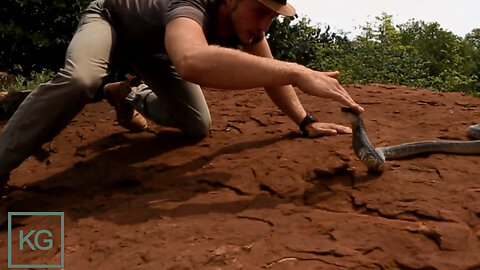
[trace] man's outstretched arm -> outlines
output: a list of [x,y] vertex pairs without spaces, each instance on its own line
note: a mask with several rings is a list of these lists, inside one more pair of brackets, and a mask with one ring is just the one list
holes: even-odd
[[203,86],[224,89],[243,89],[261,87],[276,87],[294,84],[306,93],[321,97],[331,98],[359,112],[364,111],[340,85],[337,80],[328,74],[312,70],[300,65],[258,56],[232,49],[215,46],[209,46],[200,25],[192,19],[181,17],[173,20],[166,26],[165,44],[168,54],[180,76],[185,79]]
[[[295,91],[291,85],[285,85],[287,86],[271,87],[265,88],[269,96],[277,106],[298,125],[299,125],[306,115],[306,112],[297,96]],[[315,123],[307,125],[306,129],[309,136],[314,137],[322,135],[333,135],[339,133],[351,133],[351,128],[331,123]],[[265,38],[262,41],[256,44],[246,47],[245,51],[256,55],[273,59],[270,48]]]

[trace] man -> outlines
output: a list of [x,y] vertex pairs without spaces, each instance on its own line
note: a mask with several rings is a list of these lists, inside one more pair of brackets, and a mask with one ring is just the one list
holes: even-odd
[[9,172],[18,166],[42,144],[58,134],[96,93],[97,89],[101,88],[114,65],[121,61],[128,62],[146,83],[133,92],[126,84],[110,84],[105,87],[105,96],[116,109],[119,122],[132,131],[140,131],[146,128],[145,119],[129,106],[133,106],[143,115],[164,126],[178,127],[186,134],[193,137],[203,137],[208,134],[210,126],[210,114],[200,86],[224,89],[240,89],[264,87],[274,103],[299,125],[304,134],[310,137],[351,132],[350,128],[330,123],[321,123],[305,112],[296,95],[292,85],[311,95],[330,98],[350,107],[359,112],[364,111],[340,85],[336,79],[338,72],[318,72],[297,64],[274,60],[264,35],[273,18],[279,15],[291,16],[295,14],[295,9],[284,0],[96,0],[86,9],[67,51],[65,65],[50,82],[39,85],[21,105],[0,134],[0,180],[3,187],[8,180]]

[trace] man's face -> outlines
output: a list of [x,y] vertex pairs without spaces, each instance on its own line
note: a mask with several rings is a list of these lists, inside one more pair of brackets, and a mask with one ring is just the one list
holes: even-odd
[[254,41],[258,41],[258,39],[262,38],[269,27],[272,21],[278,14],[274,11],[265,6],[256,0],[234,0],[233,5],[230,11],[230,17],[234,30],[236,33],[239,40],[244,44],[250,44]]

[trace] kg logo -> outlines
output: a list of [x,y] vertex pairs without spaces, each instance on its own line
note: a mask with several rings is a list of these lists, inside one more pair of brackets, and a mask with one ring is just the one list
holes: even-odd
[[[8,268],[64,268],[64,212],[8,212]],[[12,218],[16,216],[42,216],[41,225],[36,224],[34,229],[29,224],[14,230],[12,228]],[[52,257],[59,262],[45,264],[45,260]]]

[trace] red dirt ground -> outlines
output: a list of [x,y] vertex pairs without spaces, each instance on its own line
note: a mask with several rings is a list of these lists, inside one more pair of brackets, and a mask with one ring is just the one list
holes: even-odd
[[[65,213],[65,269],[354,269],[480,269],[480,157],[439,154],[389,162],[382,175],[369,174],[353,152],[350,134],[311,139],[301,137],[295,125],[275,107],[262,90],[230,91],[205,89],[205,94],[211,110],[213,122],[211,136],[199,142],[189,141],[176,131],[153,126],[151,132],[129,134],[115,123],[114,110],[105,102],[89,104],[60,135],[44,147],[44,159],[31,157],[12,173],[11,184],[21,188],[10,194],[9,211],[59,211]],[[412,141],[440,139],[467,140],[466,128],[480,121],[480,99],[456,93],[440,93],[387,85],[346,85],[346,89],[366,110],[363,116],[371,142],[378,147]],[[324,121],[349,125],[347,118],[341,113],[339,103],[299,94],[306,108]],[[13,261],[28,264],[58,264],[61,256],[59,239],[51,250],[13,254]],[[12,238],[22,230],[45,228],[58,230],[59,225],[48,216],[14,217]],[[0,231],[0,269],[7,269],[7,229]],[[13,239],[14,248],[19,245],[18,239]]]

